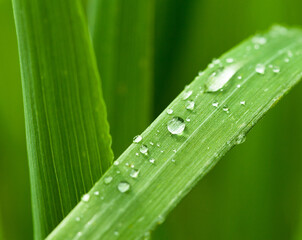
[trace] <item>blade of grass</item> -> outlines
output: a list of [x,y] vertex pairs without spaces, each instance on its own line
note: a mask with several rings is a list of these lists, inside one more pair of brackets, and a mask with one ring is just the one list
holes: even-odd
[[91,33],[99,69],[101,74],[104,92],[104,98],[107,105],[109,122],[111,127],[110,130],[113,140],[112,148],[116,156],[119,156],[126,148],[131,143],[131,139],[145,129],[151,121],[152,69],[153,55],[152,57],[154,6],[154,0],[145,0],[147,1],[135,0],[128,1],[120,0],[91,0],[88,14]]
[[[89,192],[90,200],[79,204],[46,239],[139,239],[158,224],[162,223],[167,215],[175,206],[190,190],[215,164],[224,154],[234,146],[243,142],[245,135],[258,120],[286,93],[300,80],[302,73],[300,68],[302,61],[302,31],[295,29],[288,30],[282,27],[274,27],[269,33],[249,39],[223,56],[195,79],[168,107],[174,111],[171,115],[163,112],[142,135],[143,140],[137,144],[132,144]],[[170,122],[175,115],[185,120],[186,127],[182,135],[173,135],[166,129]],[[191,111],[185,108],[188,99],[195,102],[195,108]],[[144,144],[149,148],[148,154],[136,153],[145,152]],[[139,175],[135,179],[135,169],[139,170]],[[226,79],[229,83],[219,88]],[[266,67],[263,74],[263,65],[258,66],[259,62]],[[129,182],[130,189],[126,192],[128,186]],[[77,223],[76,218],[82,219]]]
[[81,0],[71,0],[63,1],[57,0],[47,1],[25,0],[13,0],[15,18],[19,48],[25,113],[27,142],[32,196],[32,203],[34,223],[34,234],[36,239],[44,238],[78,202],[81,195],[89,189],[111,164],[113,157],[110,147],[111,141],[104,102],[102,98],[102,89],[84,15]]

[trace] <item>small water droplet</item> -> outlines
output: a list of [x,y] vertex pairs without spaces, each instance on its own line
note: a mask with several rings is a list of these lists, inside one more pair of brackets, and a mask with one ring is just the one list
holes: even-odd
[[169,115],[173,113],[173,110],[171,109],[167,109],[166,113],[167,111],[167,115],[168,113]]
[[252,39],[252,41],[254,44],[258,44],[262,45],[266,44],[267,40],[266,38],[258,35],[256,37],[255,35]]
[[124,164],[127,166],[129,166],[129,163],[127,162]]
[[118,174],[120,174],[120,171],[118,170],[115,172]]
[[141,135],[138,135],[134,137],[133,140],[134,143],[138,143],[143,139]]
[[132,169],[130,173],[130,177],[131,177],[135,179],[137,178],[139,174],[139,170],[135,169]]
[[185,124],[183,119],[179,117],[173,117],[168,123],[167,127],[169,132],[175,135],[175,134],[178,135],[182,134],[185,128]]
[[239,84],[238,83],[237,88],[240,88],[242,86]]
[[100,195],[99,194],[99,191],[95,191],[94,194],[96,196]]
[[195,106],[195,102],[193,101],[187,101],[185,105],[186,109],[191,110],[193,110]]
[[124,181],[123,181],[119,183],[118,186],[118,190],[122,193],[124,193],[130,190],[130,184],[128,182]]
[[291,60],[289,58],[285,58],[284,61],[285,62],[287,63]]
[[119,165],[119,161],[117,160],[115,161],[114,162],[113,164],[116,166]]
[[215,100],[212,104],[212,106],[213,106],[217,108],[219,105],[220,104],[216,101]]
[[280,67],[278,66],[274,66],[273,69],[274,74],[275,73],[279,73],[280,71]]
[[77,237],[78,237],[82,236],[82,232],[77,232]]
[[186,118],[186,121],[189,122],[192,120],[190,118]]
[[158,146],[156,147],[160,147],[160,144],[159,143],[155,144]]
[[174,163],[177,161],[174,159],[170,160]]
[[199,71],[198,74],[198,76],[201,76],[205,73],[203,71]]
[[110,184],[113,179],[113,177],[111,176],[106,177],[104,179],[104,183],[106,184]]
[[265,65],[261,64],[257,64],[255,70],[256,72],[262,75],[265,73]]
[[118,231],[114,231],[114,235],[117,236],[119,235],[119,232]]
[[228,113],[229,112],[229,108],[226,104],[224,107],[223,105],[223,111],[224,111]]
[[244,143],[246,141],[246,137],[245,134],[240,134],[237,138],[235,142],[237,145]]
[[234,61],[234,59],[232,58],[227,58],[226,61],[228,63],[233,63]]
[[193,91],[191,90],[186,92],[183,94],[183,100],[186,100],[187,99],[192,95]]
[[175,149],[173,149],[173,152],[176,153],[178,151]]
[[139,153],[135,153],[136,156],[139,156]]
[[140,150],[141,153],[145,155],[148,155],[148,147],[145,145],[141,145]]
[[152,158],[148,161],[153,164],[155,163],[155,159],[153,158]]
[[87,194],[84,194],[81,199],[82,199],[83,202],[88,202],[90,198],[90,196],[87,192]]
[[81,220],[80,217],[76,217],[75,220],[77,222],[79,222]]
[[242,105],[245,105],[246,103],[246,101],[240,101],[241,106]]
[[237,77],[240,81],[242,78],[242,76],[240,75]]

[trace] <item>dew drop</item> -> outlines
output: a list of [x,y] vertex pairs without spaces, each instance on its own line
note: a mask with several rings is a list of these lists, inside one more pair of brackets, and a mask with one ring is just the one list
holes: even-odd
[[234,61],[234,59],[232,58],[227,58],[226,61],[228,63],[233,63]]
[[174,163],[177,161],[174,159],[172,159],[171,162]]
[[280,67],[278,66],[274,66],[273,69],[274,74],[275,73],[279,73],[280,71]]
[[193,101],[187,101],[185,105],[185,106],[187,110],[193,110],[195,106],[195,102]]
[[113,179],[113,177],[111,176],[106,177],[104,179],[104,183],[106,184],[110,184]]
[[95,191],[94,194],[96,196],[100,195],[99,194],[99,191]]
[[192,95],[193,91],[191,90],[186,92],[183,94],[183,100],[186,100],[187,99]]
[[235,142],[237,145],[244,143],[246,141],[246,137],[245,134],[240,134],[237,138]]
[[88,202],[90,198],[90,195],[88,194],[84,194],[81,199],[82,199],[83,202]]
[[137,178],[139,174],[139,170],[135,169],[132,169],[130,173],[130,177],[131,177],[135,179]]
[[117,236],[119,235],[119,232],[118,231],[114,231],[114,235]]
[[134,143],[138,143],[143,139],[141,135],[138,135],[134,137],[133,140]]
[[228,113],[229,111],[229,107],[225,105],[223,108],[223,112],[224,111]]
[[241,106],[242,105],[245,105],[246,103],[246,101],[240,101]]
[[217,108],[219,105],[220,104],[216,101],[215,100],[212,104],[212,106],[213,106]]
[[80,217],[76,217],[75,220],[77,222],[79,222],[81,220]]
[[240,67],[239,63],[235,65],[233,65],[225,67],[221,67],[216,70],[210,75],[205,84],[205,91],[208,92],[216,92],[222,89],[230,80]]
[[175,134],[178,135],[182,134],[185,128],[185,124],[183,119],[179,117],[173,117],[168,123],[167,127],[169,132],[175,135]]
[[149,142],[151,143],[149,144],[153,146],[155,144],[153,142]]
[[240,88],[242,86],[239,84],[238,83],[237,88]]
[[190,118],[186,118],[186,121],[189,122],[192,120]]
[[118,186],[118,190],[122,193],[124,193],[130,190],[130,184],[128,182],[124,181],[123,181],[119,183]]
[[141,153],[145,155],[148,155],[148,150],[149,150],[147,146],[145,145],[141,145],[140,150]]
[[257,64],[255,70],[256,72],[262,75],[265,73],[265,66],[262,64]]
[[117,161],[113,161],[115,162],[113,163],[115,166],[119,165],[119,161],[115,160]]
[[203,71],[199,71],[198,74],[198,76],[201,76],[205,73]]
[[167,111],[167,115],[168,113],[169,115],[173,113],[173,110],[171,109],[167,109],[166,113]]
[[155,163],[155,159],[153,158],[152,158],[148,161],[153,164]]
[[259,36],[255,36],[252,38],[252,42],[255,44],[259,44],[262,45],[266,44],[267,40],[265,37]]
[[240,75],[237,77],[240,81],[242,78],[242,76]]

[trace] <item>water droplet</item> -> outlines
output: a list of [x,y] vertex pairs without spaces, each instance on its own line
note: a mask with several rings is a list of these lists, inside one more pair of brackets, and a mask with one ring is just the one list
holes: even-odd
[[153,146],[155,144],[153,142],[149,142],[151,143],[149,144]]
[[119,232],[118,231],[114,231],[114,235],[117,236],[119,235]]
[[237,138],[235,142],[237,145],[244,143],[246,141],[246,137],[245,134],[240,134]]
[[242,76],[240,75],[237,77],[240,81],[242,78]]
[[141,135],[138,135],[134,137],[133,140],[134,143],[138,143],[143,139]]
[[252,39],[252,41],[254,44],[258,44],[262,45],[266,44],[267,40],[266,38],[258,35],[256,37],[255,35]]
[[127,162],[124,164],[127,166],[129,166],[129,163]]
[[274,74],[275,73],[279,73],[280,71],[280,67],[278,66],[274,66],[273,69]]
[[139,153],[135,153],[136,156],[139,156]]
[[239,84],[238,83],[237,88],[240,88],[242,86]]
[[137,179],[135,178],[137,178],[139,174],[139,170],[135,169],[132,169],[130,173],[130,177]]
[[120,171],[118,170],[115,172],[118,174],[120,174]]
[[226,61],[228,63],[233,63],[234,61],[234,59],[232,58],[227,58]]
[[187,101],[185,105],[186,109],[191,110],[193,110],[195,106],[195,102],[193,101]]
[[183,119],[179,117],[173,117],[172,120],[169,121],[167,126],[168,130],[170,133],[179,135],[182,134],[185,128],[185,124]]
[[159,143],[155,144],[158,146],[156,147],[160,147],[160,144]]
[[124,193],[130,190],[130,184],[128,182],[124,181],[123,181],[119,183],[118,186],[118,190],[122,193]]
[[262,64],[257,64],[255,70],[256,72],[263,75],[265,72],[265,66]]
[[225,105],[224,107],[223,105],[223,111],[227,112],[228,114],[229,110],[229,107]]
[[83,202],[88,202],[90,198],[90,196],[87,192],[87,194],[84,194],[81,199],[82,199]]
[[78,237],[82,236],[82,232],[78,232],[77,234],[77,238]]
[[216,109],[219,105],[220,104],[216,101],[212,103],[212,106],[216,107]]
[[148,147],[145,145],[141,145],[140,150],[141,153],[145,155],[148,155]]
[[79,222],[81,220],[80,217],[76,217],[75,220],[77,222]]
[[171,162],[175,163],[177,161],[174,159],[172,159]]
[[285,62],[287,63],[291,60],[289,58],[285,58],[284,61]]
[[190,118],[186,118],[186,121],[189,122],[192,120]]
[[115,166],[119,165],[119,161],[115,160],[117,161],[113,161],[115,162],[113,163]]
[[187,99],[192,95],[193,91],[191,90],[186,92],[183,94],[183,100],[186,100]]
[[148,161],[153,164],[155,163],[155,159],[153,158],[152,158]]
[[111,176],[106,177],[104,179],[104,183],[106,184],[110,184],[113,179],[113,177]]
[[245,105],[246,103],[246,101],[240,101],[241,106],[242,105]]
[[216,92],[222,89],[230,80],[240,67],[239,63],[235,65],[233,65],[225,67],[221,67],[214,71],[207,80],[205,84],[205,91],[208,92]]
[[201,76],[205,73],[203,71],[199,71],[198,74],[198,76]]
[[99,191],[95,191],[94,194],[96,196],[100,195],[99,194]]
[[169,115],[173,113],[173,110],[171,109],[167,109],[166,113],[167,111],[167,115],[168,113]]

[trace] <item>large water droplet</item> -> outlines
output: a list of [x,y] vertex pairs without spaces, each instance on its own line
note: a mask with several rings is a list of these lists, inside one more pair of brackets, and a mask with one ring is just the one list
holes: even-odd
[[169,121],[167,127],[169,132],[173,134],[179,135],[183,133],[184,130],[186,125],[185,124],[184,120],[182,118],[178,117],[173,117],[172,120]]
[[221,67],[216,70],[210,75],[205,84],[205,91],[208,92],[216,92],[222,89],[230,80],[238,70],[240,67],[239,63],[225,67]]
[[134,137],[133,140],[134,143],[138,143],[143,139],[141,135],[138,135]]
[[145,155],[148,155],[148,147],[145,145],[141,145],[140,150],[141,153]]
[[130,177],[137,179],[135,178],[137,178],[139,174],[139,170],[135,169],[132,169],[130,173]]
[[265,68],[266,70],[265,65],[261,64],[257,64],[255,70],[256,72],[262,75],[265,73]]
[[128,182],[124,181],[123,181],[119,183],[118,186],[118,190],[122,193],[124,193],[130,190],[130,184]]
[[187,101],[185,105],[186,109],[191,110],[193,110],[195,106],[195,102],[193,101]]

